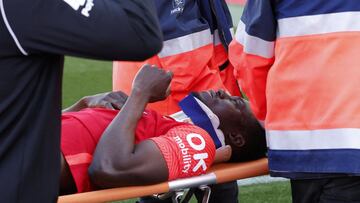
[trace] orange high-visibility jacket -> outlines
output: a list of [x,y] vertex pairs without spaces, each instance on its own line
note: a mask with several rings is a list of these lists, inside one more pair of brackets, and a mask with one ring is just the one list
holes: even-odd
[[149,105],[149,107],[163,114],[169,115],[180,110],[178,102],[186,96],[189,92],[196,91],[214,89],[223,89],[227,90],[234,95],[239,95],[240,93],[235,77],[233,75],[233,66],[228,62],[227,47],[232,38],[231,32],[232,26],[231,18],[227,7],[223,0],[212,1],[206,0],[199,1],[195,0],[179,1],[175,0],[167,1],[157,1],[158,14],[164,37],[164,46],[159,54],[141,63],[131,62],[121,62],[117,61],[113,63],[113,90],[121,90],[130,93],[132,81],[136,73],[144,63],[154,64],[167,70],[171,70],[174,74],[171,86],[171,94],[166,100]]
[[353,0],[344,1],[340,0],[285,0],[281,1],[269,0],[249,0],[237,29],[236,36],[230,46],[230,60],[236,69],[235,73],[241,88],[249,98],[252,110],[259,120],[265,121],[265,125],[269,150],[269,164],[271,172],[287,176],[293,173],[337,173],[360,174],[360,5],[359,1]]

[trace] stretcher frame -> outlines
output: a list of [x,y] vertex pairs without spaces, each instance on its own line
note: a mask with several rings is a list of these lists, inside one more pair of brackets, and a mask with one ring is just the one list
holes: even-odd
[[[215,165],[209,169],[209,171],[204,175],[188,178],[175,180],[147,186],[135,186],[115,188],[75,194],[60,196],[58,199],[58,203],[92,203],[116,201],[164,193],[183,191],[189,188],[199,187],[208,191],[207,185],[219,183],[224,183],[230,181],[253,177],[268,174],[268,161],[266,157],[258,160],[241,163],[224,163]],[[178,197],[179,193],[174,193],[176,200]]]

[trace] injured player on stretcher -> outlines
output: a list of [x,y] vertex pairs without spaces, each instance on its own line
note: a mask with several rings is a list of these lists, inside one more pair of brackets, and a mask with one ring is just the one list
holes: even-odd
[[[134,81],[132,91],[129,97],[120,92],[108,93],[106,99],[101,100],[105,94],[87,97],[66,110],[62,116],[61,142],[62,160],[60,193],[65,194],[89,191],[99,189],[124,186],[152,184],[174,179],[190,177],[204,174],[212,164],[226,161],[235,162],[254,160],[265,156],[266,150],[265,131],[252,114],[247,103],[243,98],[231,96],[223,91],[211,91],[191,93],[179,103],[182,110],[171,117],[161,115],[150,109],[146,109],[146,105],[150,102],[154,102],[164,99],[168,96],[172,74],[152,66],[146,65],[139,71]],[[96,106],[108,107],[116,109],[101,108]]]

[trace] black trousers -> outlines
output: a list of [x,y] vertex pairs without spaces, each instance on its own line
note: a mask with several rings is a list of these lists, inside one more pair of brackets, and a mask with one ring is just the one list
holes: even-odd
[[[232,181],[230,182],[220,184],[212,185],[211,186],[211,193],[209,203],[238,203],[238,186],[236,181]],[[150,197],[144,197],[140,199],[140,203],[172,203],[171,198],[164,200],[160,200]],[[198,202],[202,203],[203,192],[197,189],[194,193]]]
[[360,177],[356,176],[347,176],[343,177],[329,178],[315,179],[311,179],[291,180],[291,186],[293,203],[360,203]]

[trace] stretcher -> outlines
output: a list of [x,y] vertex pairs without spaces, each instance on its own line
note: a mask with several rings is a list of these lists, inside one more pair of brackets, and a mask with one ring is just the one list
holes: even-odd
[[[161,198],[165,196],[171,196],[174,202],[179,202],[184,194],[185,190],[189,188],[195,188],[197,187],[205,191],[205,195],[202,201],[206,203],[211,193],[210,188],[206,186],[209,185],[247,178],[268,174],[268,161],[265,157],[258,160],[241,163],[224,163],[215,165],[209,169],[209,171],[204,175],[194,177],[175,180],[147,186],[136,186],[115,188],[75,194],[60,196],[58,199],[58,203],[91,203],[115,201],[153,195]],[[187,199],[186,195],[184,199]]]

